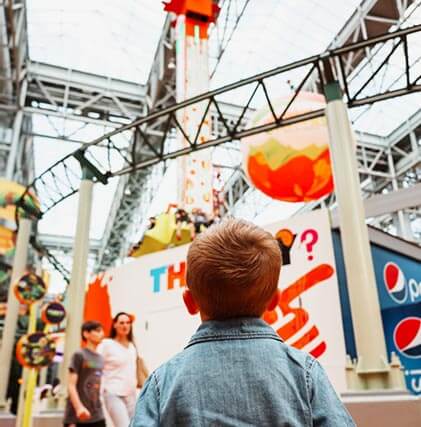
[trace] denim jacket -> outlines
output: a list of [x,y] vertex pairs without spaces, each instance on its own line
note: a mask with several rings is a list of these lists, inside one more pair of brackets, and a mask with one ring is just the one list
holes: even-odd
[[145,384],[137,403],[130,427],[159,426],[225,426],[229,427],[270,426],[300,427],[305,426],[355,426],[354,422],[339,399],[320,364],[312,357],[283,343],[275,331],[262,320],[257,318],[242,318],[225,321],[210,321],[202,323],[184,350],[152,373]]

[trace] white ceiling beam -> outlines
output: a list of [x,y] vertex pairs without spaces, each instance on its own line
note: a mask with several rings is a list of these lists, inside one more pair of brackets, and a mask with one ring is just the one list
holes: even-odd
[[[418,206],[421,204],[421,183],[408,188],[398,190],[388,193],[375,195],[364,200],[365,217],[367,218],[376,217],[394,212]],[[331,213],[331,224],[334,228],[339,226],[339,220],[337,210],[337,208],[334,208]]]

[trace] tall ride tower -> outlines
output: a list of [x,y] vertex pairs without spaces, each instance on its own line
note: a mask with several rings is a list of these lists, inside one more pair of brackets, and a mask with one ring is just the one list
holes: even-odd
[[[165,4],[165,10],[175,15],[174,26],[176,34],[176,91],[177,103],[208,91],[209,85],[208,30],[210,24],[216,21],[219,10],[218,5],[212,0],[171,0]],[[179,158],[178,163],[178,205],[190,212],[194,208],[199,208],[209,215],[213,213],[212,179],[213,175],[210,150],[201,150],[190,155]],[[184,109],[180,112],[177,118],[191,143],[198,144],[210,138],[210,116],[201,121],[207,107],[207,101]],[[189,142],[184,134],[179,132],[178,139],[180,148],[188,146]]]

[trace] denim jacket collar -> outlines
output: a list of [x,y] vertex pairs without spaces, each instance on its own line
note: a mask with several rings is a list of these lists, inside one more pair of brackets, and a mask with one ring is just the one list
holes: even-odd
[[266,338],[274,339],[283,342],[276,333],[266,322],[259,318],[253,317],[243,317],[241,318],[230,319],[222,321],[212,320],[203,322],[190,340],[186,348],[201,342],[226,340],[237,339]]

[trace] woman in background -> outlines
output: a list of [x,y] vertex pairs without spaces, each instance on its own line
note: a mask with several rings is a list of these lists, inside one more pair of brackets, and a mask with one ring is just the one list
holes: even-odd
[[138,353],[133,339],[132,316],[124,312],[119,312],[113,320],[109,338],[105,339],[98,348],[98,352],[104,357],[104,366],[102,383],[103,385],[105,407],[115,427],[127,427],[134,412],[136,397],[136,389],[138,385],[137,367],[138,363]]

